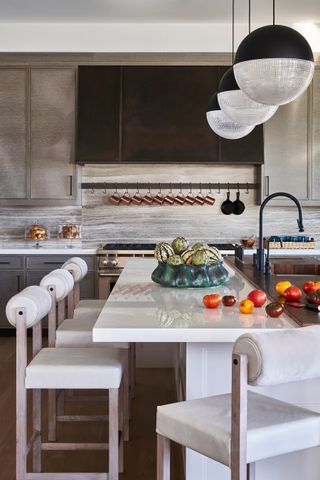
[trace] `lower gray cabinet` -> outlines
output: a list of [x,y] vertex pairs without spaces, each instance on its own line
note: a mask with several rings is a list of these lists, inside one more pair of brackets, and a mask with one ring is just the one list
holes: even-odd
[[[27,286],[35,285],[39,285],[42,278],[53,270],[61,267],[64,262],[72,256],[72,252],[70,255],[11,255],[9,256],[0,254],[0,330],[6,328],[11,328],[6,318],[5,309],[7,301],[14,295]],[[88,266],[88,272],[85,278],[81,282],[81,298],[86,299],[93,298],[97,298],[97,283],[96,258],[93,254],[89,256],[81,256],[86,262]]]
[[0,270],[0,328],[10,328],[11,326],[8,322],[5,312],[6,305],[9,299],[24,288],[24,270]]

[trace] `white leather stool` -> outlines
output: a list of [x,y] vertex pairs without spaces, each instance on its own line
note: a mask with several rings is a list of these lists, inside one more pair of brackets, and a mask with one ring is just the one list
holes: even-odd
[[232,359],[232,393],[171,404],[157,407],[157,418],[158,449],[157,458],[157,480],[170,480],[170,440],[174,441],[231,468],[231,480],[254,480],[254,465],[256,461],[313,447],[320,446],[320,414],[291,404],[248,391],[248,384],[252,386],[266,386],[320,377],[320,328],[316,326],[282,331],[264,332],[242,335],[235,344]]
[[[49,324],[56,321],[55,286],[43,287],[33,286],[25,289],[10,299],[6,307],[6,314],[9,322],[16,327],[17,332],[16,341],[17,396],[16,413],[17,446],[16,451],[16,480],[59,480],[64,479],[119,480],[119,392],[122,376],[122,365],[118,350],[114,349],[84,348],[42,348],[41,320],[48,314]],[[109,391],[109,443],[47,443],[42,441],[41,424],[41,393],[43,389],[55,390],[66,388],[89,389],[100,388]],[[109,473],[42,473],[41,461],[42,451],[51,450],[101,450],[109,448]],[[27,436],[27,389],[33,389],[33,433],[28,443]],[[27,364],[27,329],[33,327],[33,352],[31,363]],[[33,450],[33,473],[27,473],[27,454]]]

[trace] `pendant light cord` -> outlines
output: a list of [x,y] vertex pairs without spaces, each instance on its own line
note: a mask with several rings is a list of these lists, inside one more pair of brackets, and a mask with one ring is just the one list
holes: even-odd
[[251,32],[251,0],[248,0],[248,25],[249,35]]
[[235,44],[234,35],[234,31],[235,27],[234,23],[235,19],[235,4],[234,0],[232,0],[232,64],[233,66],[235,57],[235,53],[234,42]]
[[273,0],[273,25],[275,25],[276,21],[276,7],[275,0]]

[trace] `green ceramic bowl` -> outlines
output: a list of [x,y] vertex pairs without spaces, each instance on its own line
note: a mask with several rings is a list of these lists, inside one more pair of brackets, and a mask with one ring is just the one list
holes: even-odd
[[228,281],[230,277],[229,273],[221,262],[211,265],[191,266],[184,264],[175,266],[159,262],[157,267],[152,273],[152,280],[157,283],[165,287],[186,288],[207,288],[222,285]]

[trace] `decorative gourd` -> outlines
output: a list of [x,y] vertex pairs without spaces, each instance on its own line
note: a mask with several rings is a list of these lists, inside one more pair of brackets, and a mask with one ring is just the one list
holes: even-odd
[[178,236],[178,237],[174,239],[171,245],[175,253],[179,255],[183,252],[189,247],[189,243],[184,237],[180,236]]
[[192,265],[196,266],[203,265],[208,265],[209,263],[209,258],[206,250],[204,249],[199,249],[193,253],[191,260],[192,260]]
[[197,250],[200,248],[209,248],[209,245],[207,243],[203,242],[199,242],[195,243],[192,247],[192,249],[196,251]]
[[173,255],[169,257],[166,263],[174,266],[184,264],[184,262],[180,255]]
[[208,259],[208,264],[212,265],[222,261],[222,256],[220,252],[217,248],[213,247],[201,247],[196,251],[205,251],[207,255]]
[[157,260],[162,263],[166,263],[169,257],[174,255],[174,251],[170,244],[166,242],[161,242],[157,244],[155,248],[154,255]]
[[188,249],[181,253],[181,257],[186,264],[191,265],[192,261],[192,257],[195,252],[191,249]]

